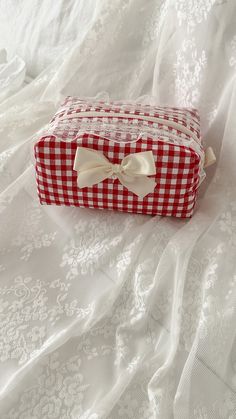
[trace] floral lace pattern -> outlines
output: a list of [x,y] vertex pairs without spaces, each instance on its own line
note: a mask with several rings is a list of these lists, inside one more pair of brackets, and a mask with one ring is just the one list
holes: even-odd
[[177,18],[180,25],[186,24],[189,31],[194,31],[196,25],[206,21],[208,17],[213,6],[222,3],[222,0],[190,0],[188,3],[184,0],[177,0],[175,3],[177,14]]
[[[1,419],[233,419],[236,415],[236,376],[235,293],[236,281],[235,258],[236,245],[235,150],[234,138],[235,128],[235,23],[236,3],[222,0],[183,0],[169,1],[119,0],[115,1],[96,1],[86,34],[75,42],[74,47],[23,90],[0,104],[0,413]],[[188,221],[70,208],[40,206],[37,199],[32,154],[34,134],[50,120],[62,95],[97,96],[119,99],[135,99],[144,94],[139,100],[164,105],[196,106],[201,112],[204,141],[216,150],[218,166],[208,169],[206,183],[200,188],[198,207],[193,218]]]

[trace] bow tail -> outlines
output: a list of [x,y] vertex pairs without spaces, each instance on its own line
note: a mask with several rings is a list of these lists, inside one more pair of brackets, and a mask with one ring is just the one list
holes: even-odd
[[124,186],[129,190],[141,198],[144,198],[147,194],[152,193],[153,193],[156,185],[155,179],[144,176],[137,176],[128,178],[128,176],[124,176],[119,174],[117,176],[119,180],[122,184]]
[[77,178],[77,183],[79,188],[90,187],[101,182],[109,177],[112,173],[112,171],[107,169],[107,167],[99,166],[101,167],[96,167],[87,169],[80,171],[78,171]]

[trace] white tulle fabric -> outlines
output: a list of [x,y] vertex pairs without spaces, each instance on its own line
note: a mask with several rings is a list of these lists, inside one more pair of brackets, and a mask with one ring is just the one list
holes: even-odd
[[[62,55],[33,82],[0,104],[0,405],[0,419],[170,419],[234,419],[236,415],[236,292],[236,124],[235,120],[236,98],[236,52],[236,1],[210,0],[94,0],[94,12],[90,20],[86,36],[77,39],[70,51]],[[74,208],[40,206],[37,198],[31,151],[33,134],[49,121],[63,95],[96,96],[102,91],[117,99],[138,99],[163,105],[194,106],[200,109],[204,142],[216,151],[218,163],[207,170],[207,179],[202,185],[195,216],[189,221]]]
[[25,78],[25,63],[22,58],[16,55],[11,59],[7,61],[7,54],[5,49],[0,49],[0,103],[9,96],[19,90],[23,85]]

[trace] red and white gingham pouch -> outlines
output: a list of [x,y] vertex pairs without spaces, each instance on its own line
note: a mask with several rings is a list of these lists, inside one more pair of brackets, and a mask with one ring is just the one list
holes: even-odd
[[[65,205],[122,211],[126,212],[180,217],[185,218],[192,216],[198,188],[205,175],[203,168],[204,162],[204,152],[201,143],[199,114],[196,109],[159,107],[134,103],[113,101],[107,102],[95,100],[82,100],[76,97],[67,97],[56,114],[37,140],[34,147],[36,166],[36,176],[38,188],[38,193],[41,204]],[[139,183],[145,178],[152,179],[155,188],[143,197],[133,192],[119,180],[115,169],[108,177],[101,181],[88,186],[78,187],[78,181],[80,173],[80,162],[75,163],[77,149],[93,150],[88,156],[103,158],[109,168],[121,168],[122,160],[128,156],[151,156],[149,153],[137,154],[149,151],[151,155],[154,162],[155,172],[150,175],[140,174],[135,178],[135,186],[139,187]],[[96,164],[89,162],[86,167],[97,170]],[[83,165],[81,160],[81,169]]]

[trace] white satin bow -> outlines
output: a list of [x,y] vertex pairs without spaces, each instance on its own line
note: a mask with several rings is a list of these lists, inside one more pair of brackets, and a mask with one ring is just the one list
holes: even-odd
[[114,175],[115,175],[124,186],[132,192],[142,198],[148,194],[153,192],[156,185],[156,183],[153,178],[148,178],[147,176],[156,174],[155,162],[152,151],[139,152],[137,153],[127,155],[121,162],[121,164],[112,164],[101,152],[83,147],[78,147],[76,153],[74,164],[74,170],[78,171],[77,183],[79,188],[89,187],[102,181]]

